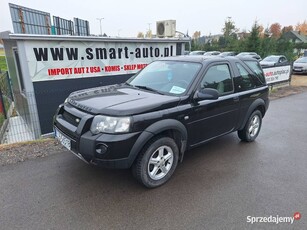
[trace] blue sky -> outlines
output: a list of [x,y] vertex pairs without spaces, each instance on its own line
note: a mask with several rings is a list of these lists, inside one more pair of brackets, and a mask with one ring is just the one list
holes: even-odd
[[201,31],[201,35],[220,34],[226,18],[231,17],[240,30],[249,30],[256,19],[264,28],[273,23],[278,22],[283,26],[294,25],[307,19],[307,0],[295,0],[291,1],[281,0],[259,0],[255,1],[239,0],[222,0],[208,1],[193,0],[181,2],[177,0],[156,0],[152,1],[136,0],[125,1],[113,0],[98,1],[88,0],[84,1],[76,0],[54,0],[50,1],[40,0],[0,0],[0,32],[7,30],[13,31],[8,4],[8,2],[43,11],[48,12],[53,16],[57,16],[71,20],[76,17],[90,21],[91,34],[100,34],[99,23],[98,18],[104,18],[102,21],[102,31],[110,36],[116,36],[135,37],[138,32],[146,32],[150,26],[155,34],[156,26],[156,21],[171,19],[175,19],[177,24],[177,30],[186,33],[187,30],[191,36],[196,31]]

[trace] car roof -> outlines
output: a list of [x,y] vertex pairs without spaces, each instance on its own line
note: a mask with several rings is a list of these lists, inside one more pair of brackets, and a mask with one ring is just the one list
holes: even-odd
[[255,52],[241,52],[237,55],[257,55],[257,53]]
[[286,57],[283,55],[268,55],[270,56],[266,56],[269,57]]
[[196,51],[192,51],[189,53],[205,53],[207,51],[199,50],[194,50]]

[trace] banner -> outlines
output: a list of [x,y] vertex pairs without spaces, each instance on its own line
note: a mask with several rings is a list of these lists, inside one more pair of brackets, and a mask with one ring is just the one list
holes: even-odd
[[136,73],[150,63],[158,58],[172,56],[176,56],[176,43],[158,43],[150,42],[146,43],[116,42],[112,41],[102,42],[60,41],[24,41],[25,51],[31,79],[33,82],[42,81],[55,80],[104,76]]
[[264,72],[267,84],[270,84],[279,82],[283,81],[287,81],[290,79],[291,71],[291,66],[289,65],[285,66],[283,66],[267,68],[263,68],[263,72]]

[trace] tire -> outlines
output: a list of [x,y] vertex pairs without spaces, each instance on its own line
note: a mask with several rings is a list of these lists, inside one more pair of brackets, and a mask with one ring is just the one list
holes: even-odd
[[260,131],[262,123],[262,114],[259,110],[255,110],[250,116],[244,128],[243,129],[238,131],[238,136],[241,140],[246,142],[250,142],[254,141],[257,137]]
[[172,138],[166,137],[158,137],[148,142],[138,156],[132,167],[132,172],[134,177],[141,183],[145,186],[149,188],[154,188],[160,186],[168,181],[174,172],[176,168],[178,163],[179,153],[178,146]]

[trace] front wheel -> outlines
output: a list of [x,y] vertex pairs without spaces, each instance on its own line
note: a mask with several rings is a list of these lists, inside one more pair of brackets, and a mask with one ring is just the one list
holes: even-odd
[[150,188],[158,187],[168,181],[174,172],[177,166],[178,162],[178,157],[179,153],[178,146],[172,138],[166,137],[160,137],[153,140],[146,144],[143,150],[139,155],[136,160],[136,161],[132,167],[134,177],[141,183],[147,187]]
[[244,128],[243,129],[238,131],[238,135],[241,140],[243,141],[250,142],[254,141],[257,137],[260,131],[262,123],[262,115],[260,111],[259,110],[255,110],[251,115],[248,120]]

